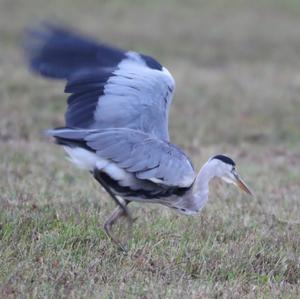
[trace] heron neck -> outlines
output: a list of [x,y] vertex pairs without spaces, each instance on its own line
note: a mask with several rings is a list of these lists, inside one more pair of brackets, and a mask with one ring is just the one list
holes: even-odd
[[209,187],[209,183],[216,175],[216,171],[214,165],[208,161],[202,166],[202,167],[197,177],[195,182],[193,191],[194,199],[196,202],[199,211],[205,205],[208,199]]
[[216,175],[214,164],[210,163],[210,160],[204,164],[200,170],[198,175],[196,179],[195,186],[196,190],[208,189],[210,180],[214,178]]

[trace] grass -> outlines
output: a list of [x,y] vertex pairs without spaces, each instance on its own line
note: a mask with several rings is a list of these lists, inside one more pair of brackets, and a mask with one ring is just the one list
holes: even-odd
[[[297,1],[271,0],[185,1],[171,0],[163,1],[77,1],[3,0],[0,5],[0,36],[1,42],[0,75],[0,293],[2,298],[262,298],[300,298],[300,172],[300,123],[299,119],[300,65],[299,53],[300,45],[300,8]],[[63,83],[45,81],[29,74],[22,58],[20,47],[21,33],[24,27],[32,24],[34,20],[54,17],[78,27],[83,31],[125,48],[140,50],[157,58],[167,66],[176,79],[177,88],[170,119],[170,131],[173,142],[181,146],[191,157],[197,169],[213,154],[227,153],[237,161],[240,172],[257,196],[252,199],[217,181],[211,184],[210,200],[204,210],[195,217],[180,216],[165,208],[153,205],[146,206],[132,205],[131,210],[138,218],[134,226],[128,254],[121,254],[106,237],[102,229],[103,221],[115,206],[111,200],[87,174],[76,169],[65,160],[62,151],[42,135],[43,130],[50,127],[62,125],[66,97],[63,93]],[[116,233],[126,241],[126,226],[121,224],[116,229]]]

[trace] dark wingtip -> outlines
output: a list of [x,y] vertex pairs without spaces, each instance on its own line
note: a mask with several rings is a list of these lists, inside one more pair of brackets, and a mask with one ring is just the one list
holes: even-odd
[[62,26],[57,25],[53,22],[47,21],[39,21],[35,26],[31,26],[24,28],[23,32],[22,41],[22,46],[25,59],[31,71],[40,75],[47,77],[60,79],[66,77],[66,75],[62,74],[61,70],[51,69],[53,68],[49,62],[49,57],[45,56],[47,52],[53,38],[58,34],[62,32]]
[[235,166],[236,164],[231,158],[225,155],[221,154],[220,154],[218,155],[217,155],[211,158],[212,159],[216,159],[221,161],[225,163],[230,165]]

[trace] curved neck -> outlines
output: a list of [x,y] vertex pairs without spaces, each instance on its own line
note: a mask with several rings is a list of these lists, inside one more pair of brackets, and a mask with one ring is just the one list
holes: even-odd
[[212,162],[209,160],[203,165],[198,174],[195,182],[195,186],[194,186],[196,193],[198,190],[207,189],[208,189],[209,183],[211,179],[213,179],[216,175],[216,171],[215,164],[209,162]]
[[203,208],[206,203],[208,199],[209,188],[209,184],[210,180],[217,176],[217,165],[212,160],[208,160],[202,167],[192,187],[186,192],[184,196],[177,197],[176,203],[174,206],[174,198],[172,198],[172,205],[185,213],[189,214],[193,214],[199,211]]
[[193,195],[193,200],[198,210],[202,209],[206,203],[208,199],[209,187],[209,183],[216,175],[216,169],[215,164],[208,160],[202,167],[195,181],[194,186],[192,191]]

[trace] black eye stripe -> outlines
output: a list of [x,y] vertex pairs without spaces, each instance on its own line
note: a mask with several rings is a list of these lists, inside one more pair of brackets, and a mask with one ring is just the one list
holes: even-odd
[[236,165],[234,161],[232,159],[227,156],[223,155],[217,155],[212,158],[213,159],[217,159],[225,163],[233,166],[234,167]]

